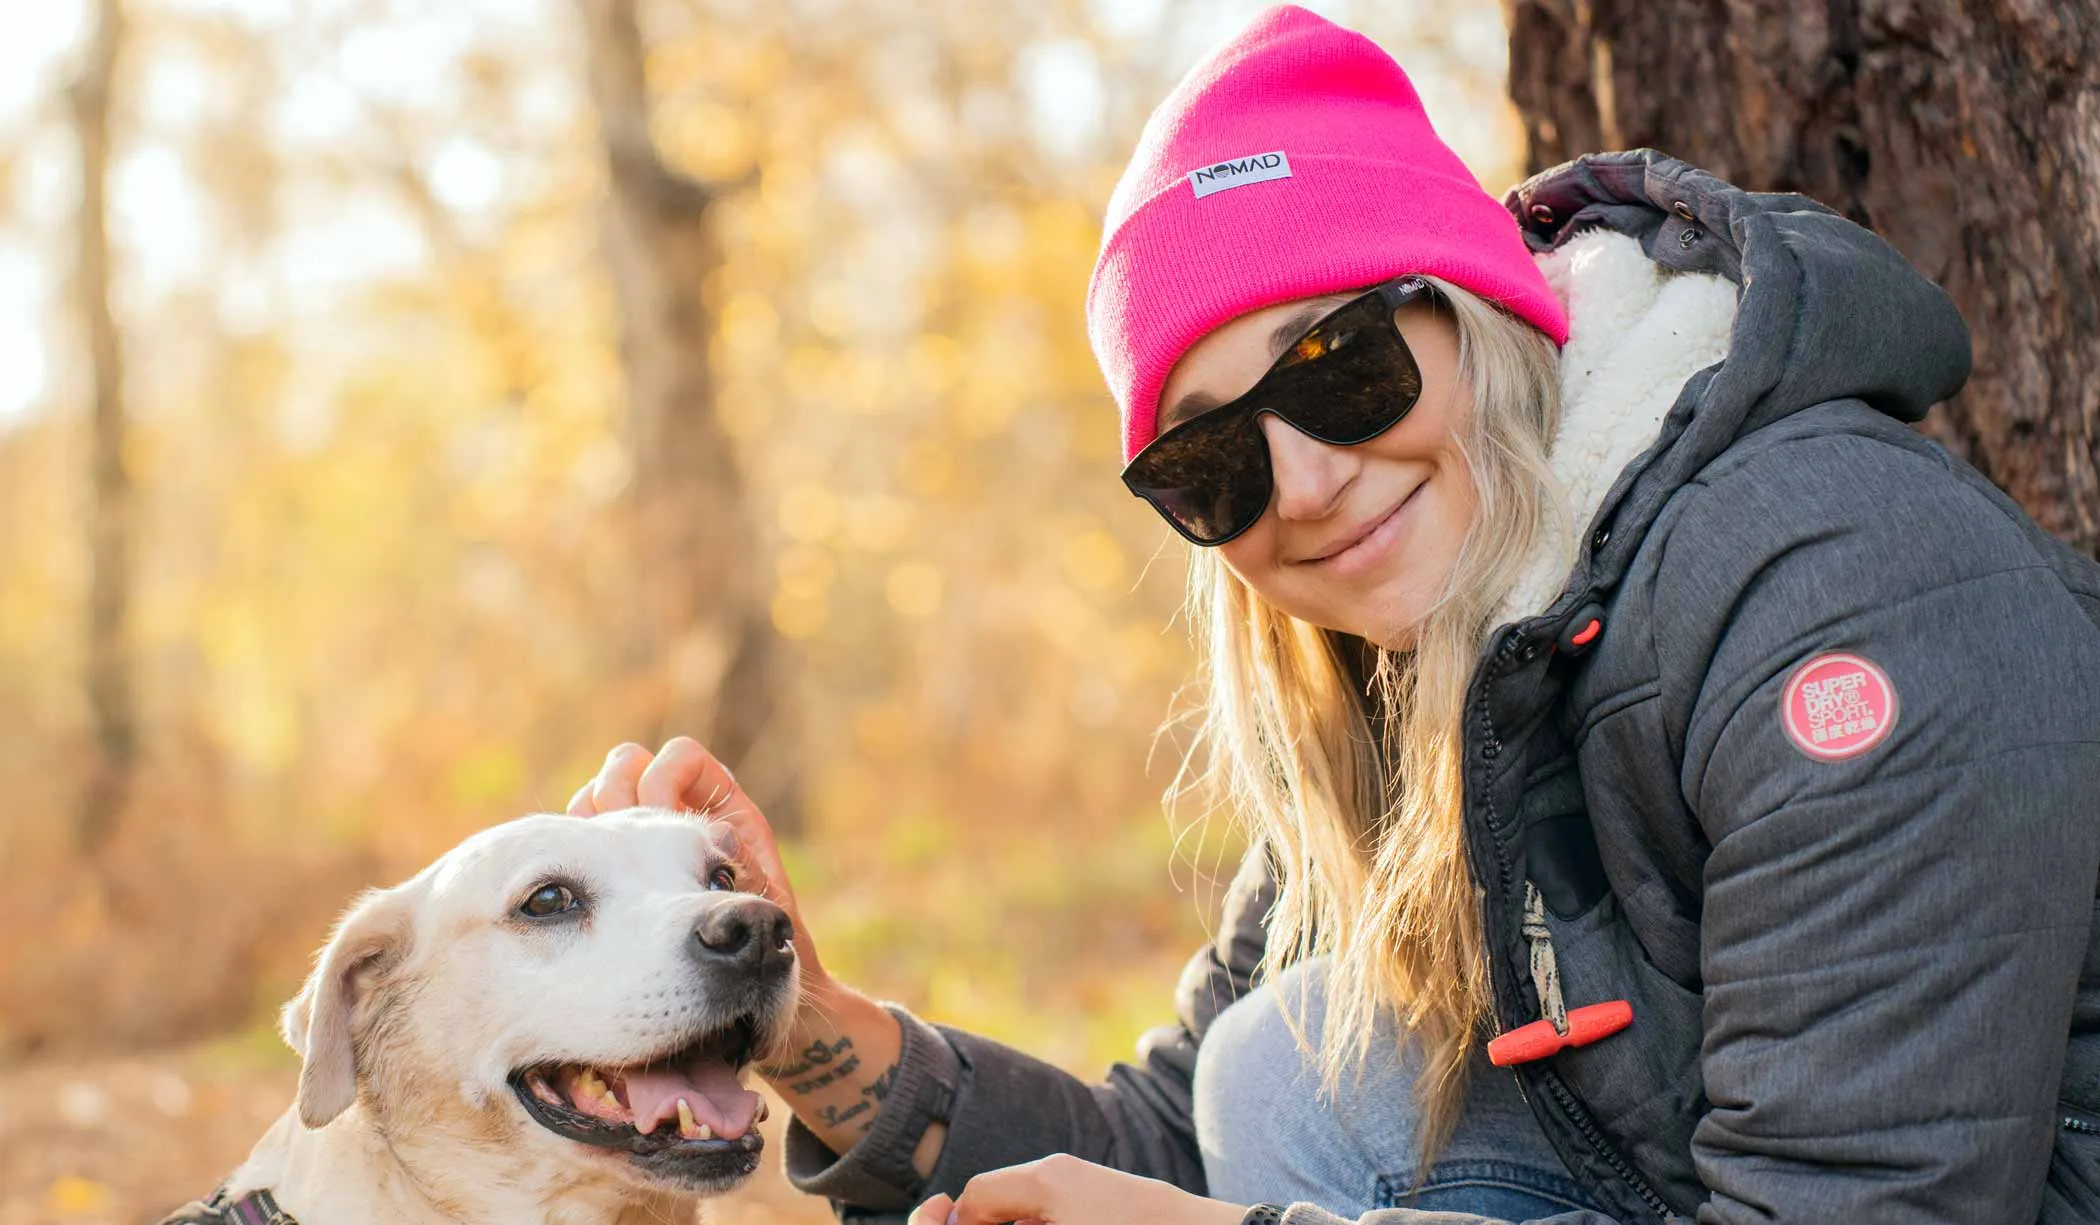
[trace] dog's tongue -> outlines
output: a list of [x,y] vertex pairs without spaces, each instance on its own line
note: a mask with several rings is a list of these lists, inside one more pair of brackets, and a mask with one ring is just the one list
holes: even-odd
[[735,1071],[723,1060],[701,1058],[679,1066],[626,1072],[624,1076],[627,1099],[638,1130],[647,1135],[666,1122],[674,1130],[678,1128],[677,1101],[685,1098],[696,1122],[709,1126],[718,1138],[738,1139],[748,1132],[761,1102],[758,1093],[741,1088]]

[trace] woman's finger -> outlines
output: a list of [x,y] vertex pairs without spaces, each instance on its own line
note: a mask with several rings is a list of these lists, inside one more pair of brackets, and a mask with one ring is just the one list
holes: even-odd
[[713,816],[734,797],[740,798],[733,776],[709,751],[690,737],[676,737],[666,743],[640,776],[638,787],[639,802],[648,806],[675,810],[686,809]]
[[678,798],[669,805],[693,810],[725,823],[729,830],[726,848],[743,868],[760,878],[749,883],[773,901],[795,911],[792,895],[769,822],[739,787],[730,771],[710,752],[691,738],[678,737],[665,745],[658,758],[666,760],[660,775],[650,779],[651,794],[667,793]]
[[945,1194],[936,1194],[922,1204],[909,1220],[908,1225],[946,1225],[955,1201]]
[[610,752],[593,785],[593,802],[597,813],[604,813],[638,806],[637,783],[653,755],[639,744],[627,743],[616,747]]
[[726,826],[722,847],[739,869],[739,889],[757,893],[783,908],[793,923],[795,946],[806,976],[821,975],[821,967],[779,853],[775,836],[765,816],[741,789],[728,769],[707,749],[689,737],[678,737],[665,744],[642,777],[641,803],[696,811]]
[[[1070,1215],[1064,1213],[1062,1189],[1094,1167],[1062,1153],[1024,1164],[980,1174],[970,1179],[954,1203],[949,1218],[956,1225],[1002,1225],[1007,1222],[1041,1220],[1066,1225]],[[1098,1223],[1072,1220],[1069,1225],[1094,1225]]]
[[596,779],[580,787],[572,796],[566,808],[567,815],[579,817],[589,817],[596,814],[596,809],[592,798]]

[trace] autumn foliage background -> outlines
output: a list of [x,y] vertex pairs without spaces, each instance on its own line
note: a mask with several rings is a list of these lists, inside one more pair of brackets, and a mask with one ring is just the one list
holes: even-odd
[[[130,532],[121,658],[137,732],[122,803],[90,812],[86,780],[108,749],[86,690],[97,499],[88,422],[97,374],[84,341],[77,91],[97,4],[52,0],[0,8],[0,842],[9,920],[0,927],[0,1223],[149,1220],[223,1176],[289,1099],[292,1062],[269,1028],[336,912],[360,886],[400,879],[475,828],[564,802],[612,744],[690,730],[674,697],[721,673],[722,643],[648,628],[635,612],[682,571],[638,526],[638,452],[617,272],[605,258],[608,156],[588,82],[583,0],[129,0],[108,96],[108,303],[120,341]],[[1229,833],[1160,805],[1184,741],[1166,722],[1192,672],[1178,606],[1183,549],[1117,482],[1116,418],[1086,346],[1081,305],[1104,202],[1145,114],[1200,53],[1259,7],[1239,0],[647,1],[638,7],[654,142],[668,168],[707,191],[720,261],[697,288],[714,417],[733,465],[750,579],[717,593],[777,648],[777,710],[757,738],[800,892],[828,964],[852,983],[1093,1075],[1163,1017]],[[1312,6],[1371,33],[1409,66],[1439,127],[1492,189],[1517,178],[1522,143],[1503,94],[1504,30],[1497,5],[1419,0]],[[830,1219],[773,1180],[717,1212],[720,1221]]]

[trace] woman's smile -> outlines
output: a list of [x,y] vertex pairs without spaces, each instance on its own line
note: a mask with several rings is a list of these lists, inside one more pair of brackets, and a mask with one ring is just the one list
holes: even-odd
[[1293,563],[1338,576],[1352,576],[1365,573],[1379,566],[1392,553],[1416,517],[1408,512],[1417,505],[1419,493],[1429,482],[1425,479],[1383,513],[1370,518],[1369,522],[1335,534],[1332,542]]

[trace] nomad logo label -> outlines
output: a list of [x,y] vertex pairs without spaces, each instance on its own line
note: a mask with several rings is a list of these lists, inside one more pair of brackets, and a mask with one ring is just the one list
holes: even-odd
[[1187,176],[1197,199],[1234,187],[1291,177],[1292,173],[1285,153],[1281,150],[1221,162],[1192,171]]

